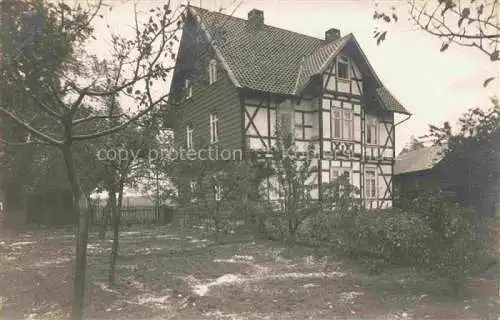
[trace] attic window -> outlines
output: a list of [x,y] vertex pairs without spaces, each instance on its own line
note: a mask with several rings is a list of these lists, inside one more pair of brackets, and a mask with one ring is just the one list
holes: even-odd
[[212,84],[217,81],[217,64],[215,59],[211,59],[209,65],[209,84]]
[[185,79],[185,87],[186,99],[188,99],[192,97],[192,84],[190,80],[191,79]]
[[349,67],[349,61],[348,57],[344,56],[341,56],[337,58],[337,78],[344,79],[349,79],[349,70],[348,65]]

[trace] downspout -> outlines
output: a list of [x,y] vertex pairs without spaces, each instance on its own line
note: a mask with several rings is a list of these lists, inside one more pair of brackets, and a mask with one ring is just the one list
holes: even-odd
[[[408,117],[402,120],[395,124],[394,123],[393,129],[394,135],[395,137],[395,131],[397,126],[410,119],[411,118],[411,114],[408,114]],[[394,138],[393,155],[393,165],[395,162],[396,157],[395,153],[396,147],[395,143],[395,139]]]
[[[391,184],[393,183],[394,175],[394,166],[396,158],[395,151],[396,150],[395,139],[394,140],[393,152],[392,169],[392,175]],[[395,135],[396,126],[397,126],[410,119],[411,118],[411,114],[408,114],[408,117],[400,121],[393,126],[393,127],[394,137]],[[395,189],[393,185],[392,187],[393,192],[392,197],[392,203],[394,207],[394,201],[396,198]]]
[[394,125],[394,128],[400,124],[401,124],[406,121],[410,119],[411,117],[411,113],[410,115],[409,113],[407,118],[402,120]]

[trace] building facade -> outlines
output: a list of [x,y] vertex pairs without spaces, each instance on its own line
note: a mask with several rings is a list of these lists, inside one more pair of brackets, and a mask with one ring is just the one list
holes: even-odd
[[242,19],[192,6],[188,7],[171,89],[171,100],[175,113],[172,123],[177,143],[187,148],[197,148],[209,145],[223,149],[268,152],[276,143],[276,130],[278,122],[293,134],[297,149],[304,151],[311,145],[315,146],[317,172],[311,183],[319,186],[313,193],[313,197],[319,197],[321,185],[331,181],[342,175],[348,175],[350,182],[360,190],[360,196],[368,208],[388,208],[392,206],[392,180],[395,155],[395,113],[411,115],[382,84],[353,35],[341,36],[340,31],[333,28],[326,31],[324,40],[266,25],[263,11],[253,9],[248,14],[248,19]]

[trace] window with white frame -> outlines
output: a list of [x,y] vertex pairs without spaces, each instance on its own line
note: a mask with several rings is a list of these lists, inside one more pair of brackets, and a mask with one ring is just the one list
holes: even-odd
[[189,149],[193,148],[193,135],[194,129],[190,126],[188,125],[186,128],[186,147]]
[[192,97],[192,84],[190,79],[185,79],[185,89],[186,99],[188,99]]
[[366,143],[369,144],[377,144],[377,119],[373,116],[367,115],[366,118],[365,122],[366,128],[365,133],[366,131]]
[[210,116],[210,141],[211,143],[215,143],[218,142],[218,117],[216,113],[211,113]]
[[211,59],[209,63],[209,71],[208,69],[209,75],[209,84],[212,84],[217,81],[217,64],[215,59]]
[[337,108],[332,108],[332,134],[333,138],[337,139],[348,140],[353,140],[353,112],[352,110]]
[[217,201],[221,201],[222,197],[223,189],[221,185],[217,184],[215,184],[214,187],[215,200]]
[[349,79],[349,60],[347,56],[339,56],[337,59],[337,73],[336,71],[337,78],[344,79]]
[[190,196],[191,202],[195,202],[197,199],[197,195],[199,187],[198,182],[194,179],[190,181],[190,186],[189,184],[190,189],[191,197]]
[[376,175],[376,171],[374,169],[370,169],[365,171],[365,198],[370,199],[377,198],[377,183],[376,179],[377,179]]

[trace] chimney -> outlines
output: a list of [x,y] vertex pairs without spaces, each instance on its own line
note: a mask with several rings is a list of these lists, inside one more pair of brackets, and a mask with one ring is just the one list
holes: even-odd
[[337,40],[341,37],[340,32],[340,30],[335,28],[331,28],[325,32],[325,40],[328,42],[332,42]]
[[248,14],[248,23],[253,26],[259,27],[263,25],[264,23],[264,12],[261,10],[256,9],[252,9]]

